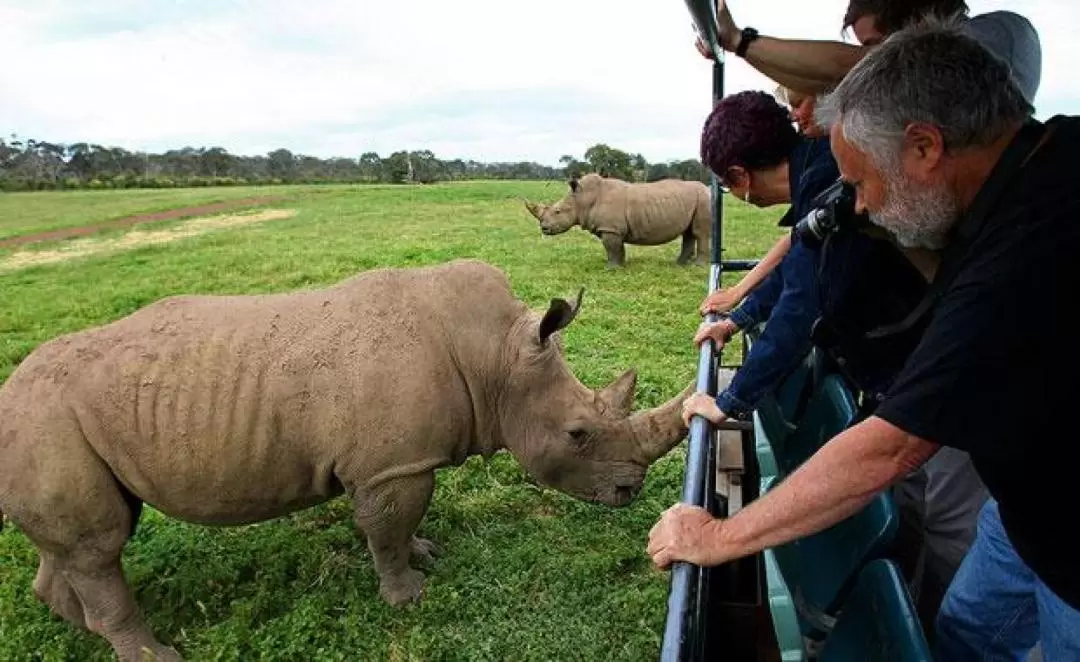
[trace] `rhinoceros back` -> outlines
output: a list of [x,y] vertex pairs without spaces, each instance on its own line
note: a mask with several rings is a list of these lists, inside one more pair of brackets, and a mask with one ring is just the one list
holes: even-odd
[[628,243],[643,245],[657,245],[667,243],[681,236],[694,221],[699,208],[700,189],[705,189],[700,183],[673,179],[644,183],[632,183],[608,177],[597,184],[599,191],[589,215],[589,223],[601,231],[617,232]]
[[[497,305],[491,292],[459,272],[479,268],[465,264],[456,268],[371,271],[324,290],[255,296],[181,296],[164,299],[111,324],[48,342],[33,353],[12,377],[11,389],[53,394],[43,406],[76,416],[88,443],[135,494],[164,511],[196,521],[231,522],[253,521],[337,495],[342,489],[338,477],[345,468],[357,476],[376,477],[399,466],[443,459],[448,450],[408,442],[419,436],[438,446],[441,437],[468,434],[455,412],[469,409],[468,394],[454,385],[460,371],[450,358],[444,324],[436,323],[448,305],[464,308],[463,317],[482,317],[484,308],[471,303],[469,291],[488,298],[487,309]],[[417,404],[445,415],[430,417]]]

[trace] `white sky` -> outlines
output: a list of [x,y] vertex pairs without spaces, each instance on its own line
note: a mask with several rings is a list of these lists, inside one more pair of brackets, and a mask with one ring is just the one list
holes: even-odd
[[[711,93],[711,64],[694,50],[691,20],[684,0],[456,0],[0,0],[0,133],[68,143],[83,141],[147,150],[219,145],[236,154],[261,154],[281,146],[306,155],[355,157],[371,149],[385,156],[398,149],[431,149],[438,157],[536,161],[554,165],[562,153],[578,156],[597,141],[644,155],[652,162],[695,156]],[[1070,75],[1080,64],[1080,45],[1073,34],[1080,25],[1080,4],[1070,0],[1022,0],[1017,3],[969,0],[972,13],[1008,8],[1026,15],[1040,32],[1043,52],[1042,84],[1035,101],[1038,116],[1080,112],[1080,93]],[[729,0],[737,21],[774,36],[837,39],[846,0]],[[775,86],[739,59],[727,57],[726,92]]]

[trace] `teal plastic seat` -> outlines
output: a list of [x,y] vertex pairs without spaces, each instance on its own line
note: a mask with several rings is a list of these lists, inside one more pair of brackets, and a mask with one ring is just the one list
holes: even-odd
[[[808,658],[799,617],[793,595],[782,571],[774,549],[766,548],[763,552],[764,566],[768,604],[781,660],[785,662],[806,662]],[[762,495],[780,479],[774,476],[762,479]]]
[[[759,403],[752,415],[755,431],[755,448],[761,481],[781,474],[776,453],[783,451],[788,436],[796,430],[795,419],[799,414],[799,401],[812,376],[812,372],[808,358],[783,380],[774,393],[767,394]],[[765,490],[763,481],[761,490]]]
[[780,570],[774,551],[766,548],[763,553],[766,579],[767,596],[775,634],[782,662],[806,662],[808,658],[793,598]]
[[930,662],[932,657],[909,594],[896,564],[886,559],[879,559],[869,563],[859,574],[858,579],[840,614],[835,626],[820,652],[819,662]]
[[809,638],[820,640],[828,633],[861,568],[870,561],[884,556],[896,534],[899,519],[896,507],[889,493],[881,493],[861,510],[850,517],[820,532],[775,548],[774,552],[779,569],[796,603],[802,633]]
[[829,440],[850,426],[855,420],[857,413],[857,406],[854,396],[837,374],[826,374],[810,397],[804,414],[796,424],[796,429],[782,439],[781,443],[772,448],[781,475],[785,475],[793,471]]
[[[833,620],[861,568],[869,561],[885,555],[896,534],[899,518],[896,506],[888,492],[883,492],[857,513],[823,531],[769,550],[779,577],[768,577],[770,582],[782,582],[790,593],[794,606],[769,602],[778,636],[792,637],[786,630],[790,621],[791,609],[795,610],[802,635],[820,641],[832,627]],[[837,375],[825,375],[811,397],[795,432],[789,434],[780,445],[772,443],[767,423],[762,416],[755,417],[755,434],[762,435],[770,442],[776,474],[762,480],[762,493],[766,492],[813,454],[824,442],[846,429],[854,420],[856,413],[854,398]]]

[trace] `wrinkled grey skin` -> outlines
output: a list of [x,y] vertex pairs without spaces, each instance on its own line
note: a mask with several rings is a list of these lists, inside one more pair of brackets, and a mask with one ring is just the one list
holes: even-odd
[[432,267],[368,271],[326,289],[254,296],[176,296],[163,299],[111,324],[60,337],[35,348],[0,389],[0,506],[37,547],[41,556],[34,593],[67,622],[105,636],[121,660],[137,660],[143,648],[160,659],[179,660],[174,650],[159,643],[144,622],[121,569],[121,554],[145,503],[173,518],[208,525],[238,525],[276,518],[345,494],[353,503],[355,525],[367,538],[384,600],[397,606],[420,598],[425,576],[409,564],[410,557],[430,558],[435,546],[414,535],[428,506],[438,468],[507,449],[536,481],[581,499],[613,506],[627,505],[641,489],[648,466],[685,437],[680,405],[693,386],[660,407],[631,413],[637,374],[632,369],[598,392],[578,381],[563,355],[559,332],[577,315],[578,307],[556,298],[547,311],[533,311],[514,296],[504,273],[482,262],[463,260]]
[[566,232],[576,225],[600,238],[605,248],[608,268],[622,267],[625,263],[625,245],[661,245],[682,237],[681,249],[676,261],[680,266],[690,263],[703,264],[707,261],[711,230],[711,195],[708,187],[701,182],[670,179],[645,183],[634,183],[590,173],[568,182],[569,190],[564,198],[550,205],[524,201],[527,209],[539,222],[543,235],[556,235]]

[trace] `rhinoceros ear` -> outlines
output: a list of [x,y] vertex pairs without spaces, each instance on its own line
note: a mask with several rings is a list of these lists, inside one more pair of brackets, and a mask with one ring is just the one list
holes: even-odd
[[539,325],[538,338],[541,345],[545,344],[551,335],[570,324],[576,316],[580,308],[585,288],[581,287],[573,305],[560,298],[552,299],[549,309],[544,315]]

